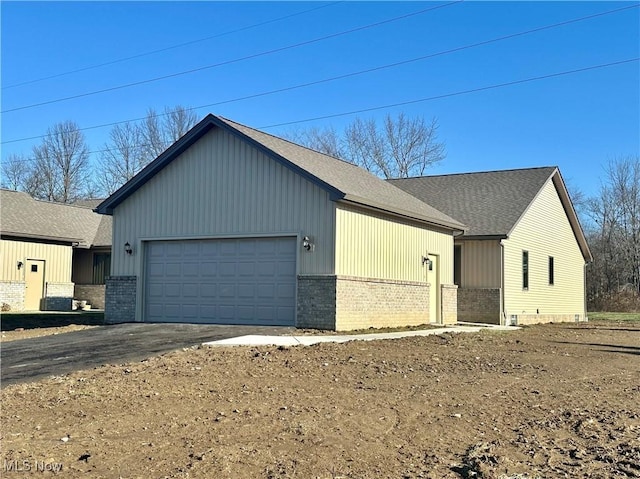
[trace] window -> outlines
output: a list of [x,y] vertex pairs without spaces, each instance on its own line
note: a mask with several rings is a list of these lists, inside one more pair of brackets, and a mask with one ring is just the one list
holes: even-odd
[[110,275],[110,267],[111,253],[94,253],[93,258],[93,267],[92,284],[105,284],[106,277]]
[[527,251],[523,251],[522,258],[522,269],[523,285],[523,289],[527,290],[529,287],[529,252]]
[[31,272],[37,272],[38,270],[38,266],[36,264],[32,264],[31,267]]
[[554,257],[549,256],[549,261],[548,272],[549,278],[549,285],[554,285]]
[[462,249],[461,245],[455,245],[454,248],[454,284],[460,287],[461,285],[461,249]]

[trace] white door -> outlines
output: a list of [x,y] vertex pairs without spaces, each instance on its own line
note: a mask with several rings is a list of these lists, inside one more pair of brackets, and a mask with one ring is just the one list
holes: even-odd
[[26,286],[24,305],[24,309],[28,311],[32,310],[36,311],[41,309],[41,305],[44,294],[44,274],[45,260],[34,260],[28,259],[26,260],[25,279],[25,288]]
[[144,319],[150,322],[178,322],[222,324],[295,325],[296,255],[296,239],[292,237],[255,238],[171,241],[153,241],[145,244]]

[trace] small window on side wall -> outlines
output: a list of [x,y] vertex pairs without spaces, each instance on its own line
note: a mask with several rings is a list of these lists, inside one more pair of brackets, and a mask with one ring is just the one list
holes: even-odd
[[549,259],[548,269],[549,285],[554,285],[554,257],[550,256]]
[[523,289],[528,291],[529,285],[529,251],[523,251],[522,258],[522,275]]

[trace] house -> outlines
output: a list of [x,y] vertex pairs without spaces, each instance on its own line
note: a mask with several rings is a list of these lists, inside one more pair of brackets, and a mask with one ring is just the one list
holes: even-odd
[[527,324],[531,323],[586,320],[585,268],[592,257],[560,172],[556,167],[535,168],[398,179],[389,182],[466,224],[466,233],[455,238],[454,281],[458,286],[458,320],[499,324]]
[[135,321],[281,325],[339,330],[456,321],[456,288],[453,282],[453,236],[462,233],[462,223],[356,166],[218,116],[209,115],[98,207],[97,212],[113,216],[111,275],[107,280],[105,317],[108,323]]
[[4,311],[43,310],[72,310],[72,298],[86,300],[96,308],[104,307],[104,278],[109,275],[111,240],[111,218],[96,214],[86,205],[69,205],[36,200],[23,192],[1,189],[0,194],[0,256],[2,260],[0,268],[0,303]]

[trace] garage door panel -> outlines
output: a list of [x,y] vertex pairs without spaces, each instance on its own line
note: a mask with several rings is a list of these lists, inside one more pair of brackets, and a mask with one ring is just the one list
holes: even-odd
[[200,263],[199,268],[200,276],[205,277],[216,277],[218,269],[217,267],[217,263],[210,261]]
[[241,238],[220,240],[161,241],[146,243],[145,316],[146,321],[173,322],[293,325],[295,320],[296,242],[294,238]]

